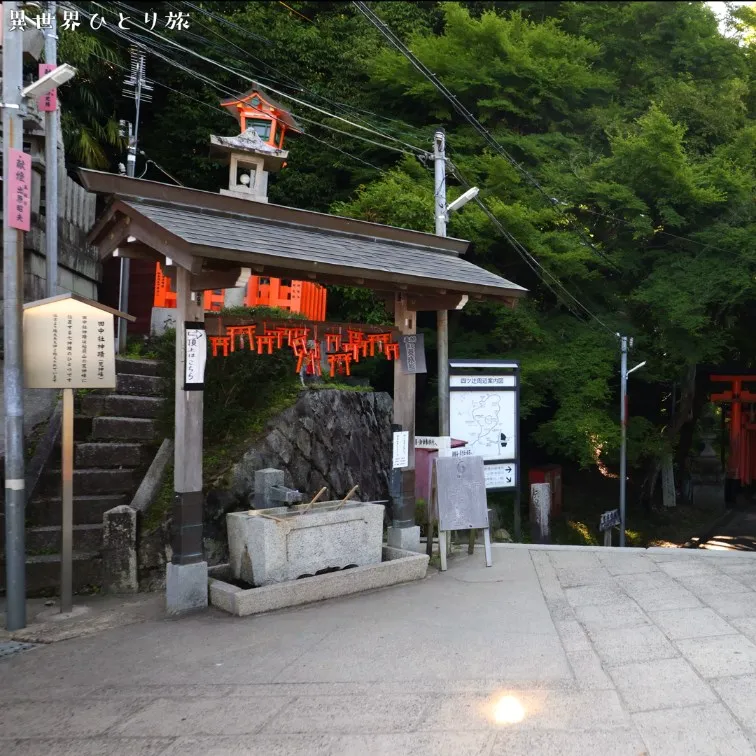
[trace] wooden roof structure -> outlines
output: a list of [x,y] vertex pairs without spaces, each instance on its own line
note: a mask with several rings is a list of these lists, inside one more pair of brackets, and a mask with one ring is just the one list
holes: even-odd
[[470,242],[336,216],[263,203],[114,174],[82,169],[78,172],[87,191],[110,196],[109,204],[88,237],[103,259],[118,250],[118,255],[163,261],[167,258],[192,273],[192,290],[229,287],[243,267],[257,274],[371,288],[385,297],[403,291],[419,310],[454,309],[461,298],[494,300],[512,305],[527,293],[524,288],[462,258]]

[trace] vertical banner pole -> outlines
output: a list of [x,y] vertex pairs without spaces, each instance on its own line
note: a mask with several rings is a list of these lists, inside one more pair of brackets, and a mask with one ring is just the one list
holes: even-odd
[[73,524],[73,465],[74,443],[74,390],[66,387],[63,391],[62,437],[62,508],[61,531],[61,613],[71,612],[73,607],[72,552]]

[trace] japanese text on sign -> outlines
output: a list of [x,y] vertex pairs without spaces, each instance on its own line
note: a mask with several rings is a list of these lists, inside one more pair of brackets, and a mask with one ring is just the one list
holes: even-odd
[[200,390],[204,384],[204,377],[207,354],[207,344],[206,331],[202,328],[197,327],[198,324],[187,324],[186,331],[186,347],[185,378],[186,388]]
[[613,527],[620,525],[621,521],[619,510],[615,509],[603,513],[600,518],[599,530],[603,532],[612,528]]
[[31,156],[20,150],[10,148],[9,153],[10,164],[8,188],[9,227],[27,232],[31,230],[31,213],[30,198],[31,174]]
[[516,384],[515,376],[508,375],[490,376],[464,376],[452,375],[450,378],[450,387],[487,386],[514,387]]
[[27,346],[24,350],[24,368],[27,388],[115,388],[115,359],[113,315],[91,305],[76,301],[59,301],[32,307],[24,311],[24,338]]
[[[38,107],[41,112],[55,112],[57,108],[57,89],[55,88],[44,95],[38,98]],[[57,67],[51,63],[43,63],[39,65],[39,78],[54,70]]]
[[392,466],[394,469],[407,467],[409,464],[409,431],[393,432]]

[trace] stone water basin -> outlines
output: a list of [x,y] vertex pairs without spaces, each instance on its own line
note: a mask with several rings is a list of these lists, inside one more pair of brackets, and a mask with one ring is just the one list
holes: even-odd
[[380,564],[382,560],[382,548],[384,504],[375,502],[355,502],[328,501],[316,503],[310,508],[305,504],[294,507],[285,507],[227,514],[227,524],[231,575],[236,579],[257,587],[285,582],[331,570]]

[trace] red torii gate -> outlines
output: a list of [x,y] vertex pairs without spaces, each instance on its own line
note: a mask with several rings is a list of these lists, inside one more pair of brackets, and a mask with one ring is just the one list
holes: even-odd
[[747,383],[756,383],[756,375],[710,375],[709,380],[714,383],[725,384],[723,391],[711,394],[711,402],[730,405],[729,454],[727,466],[727,480],[737,481],[743,486],[750,485],[756,478],[756,394],[743,387]]

